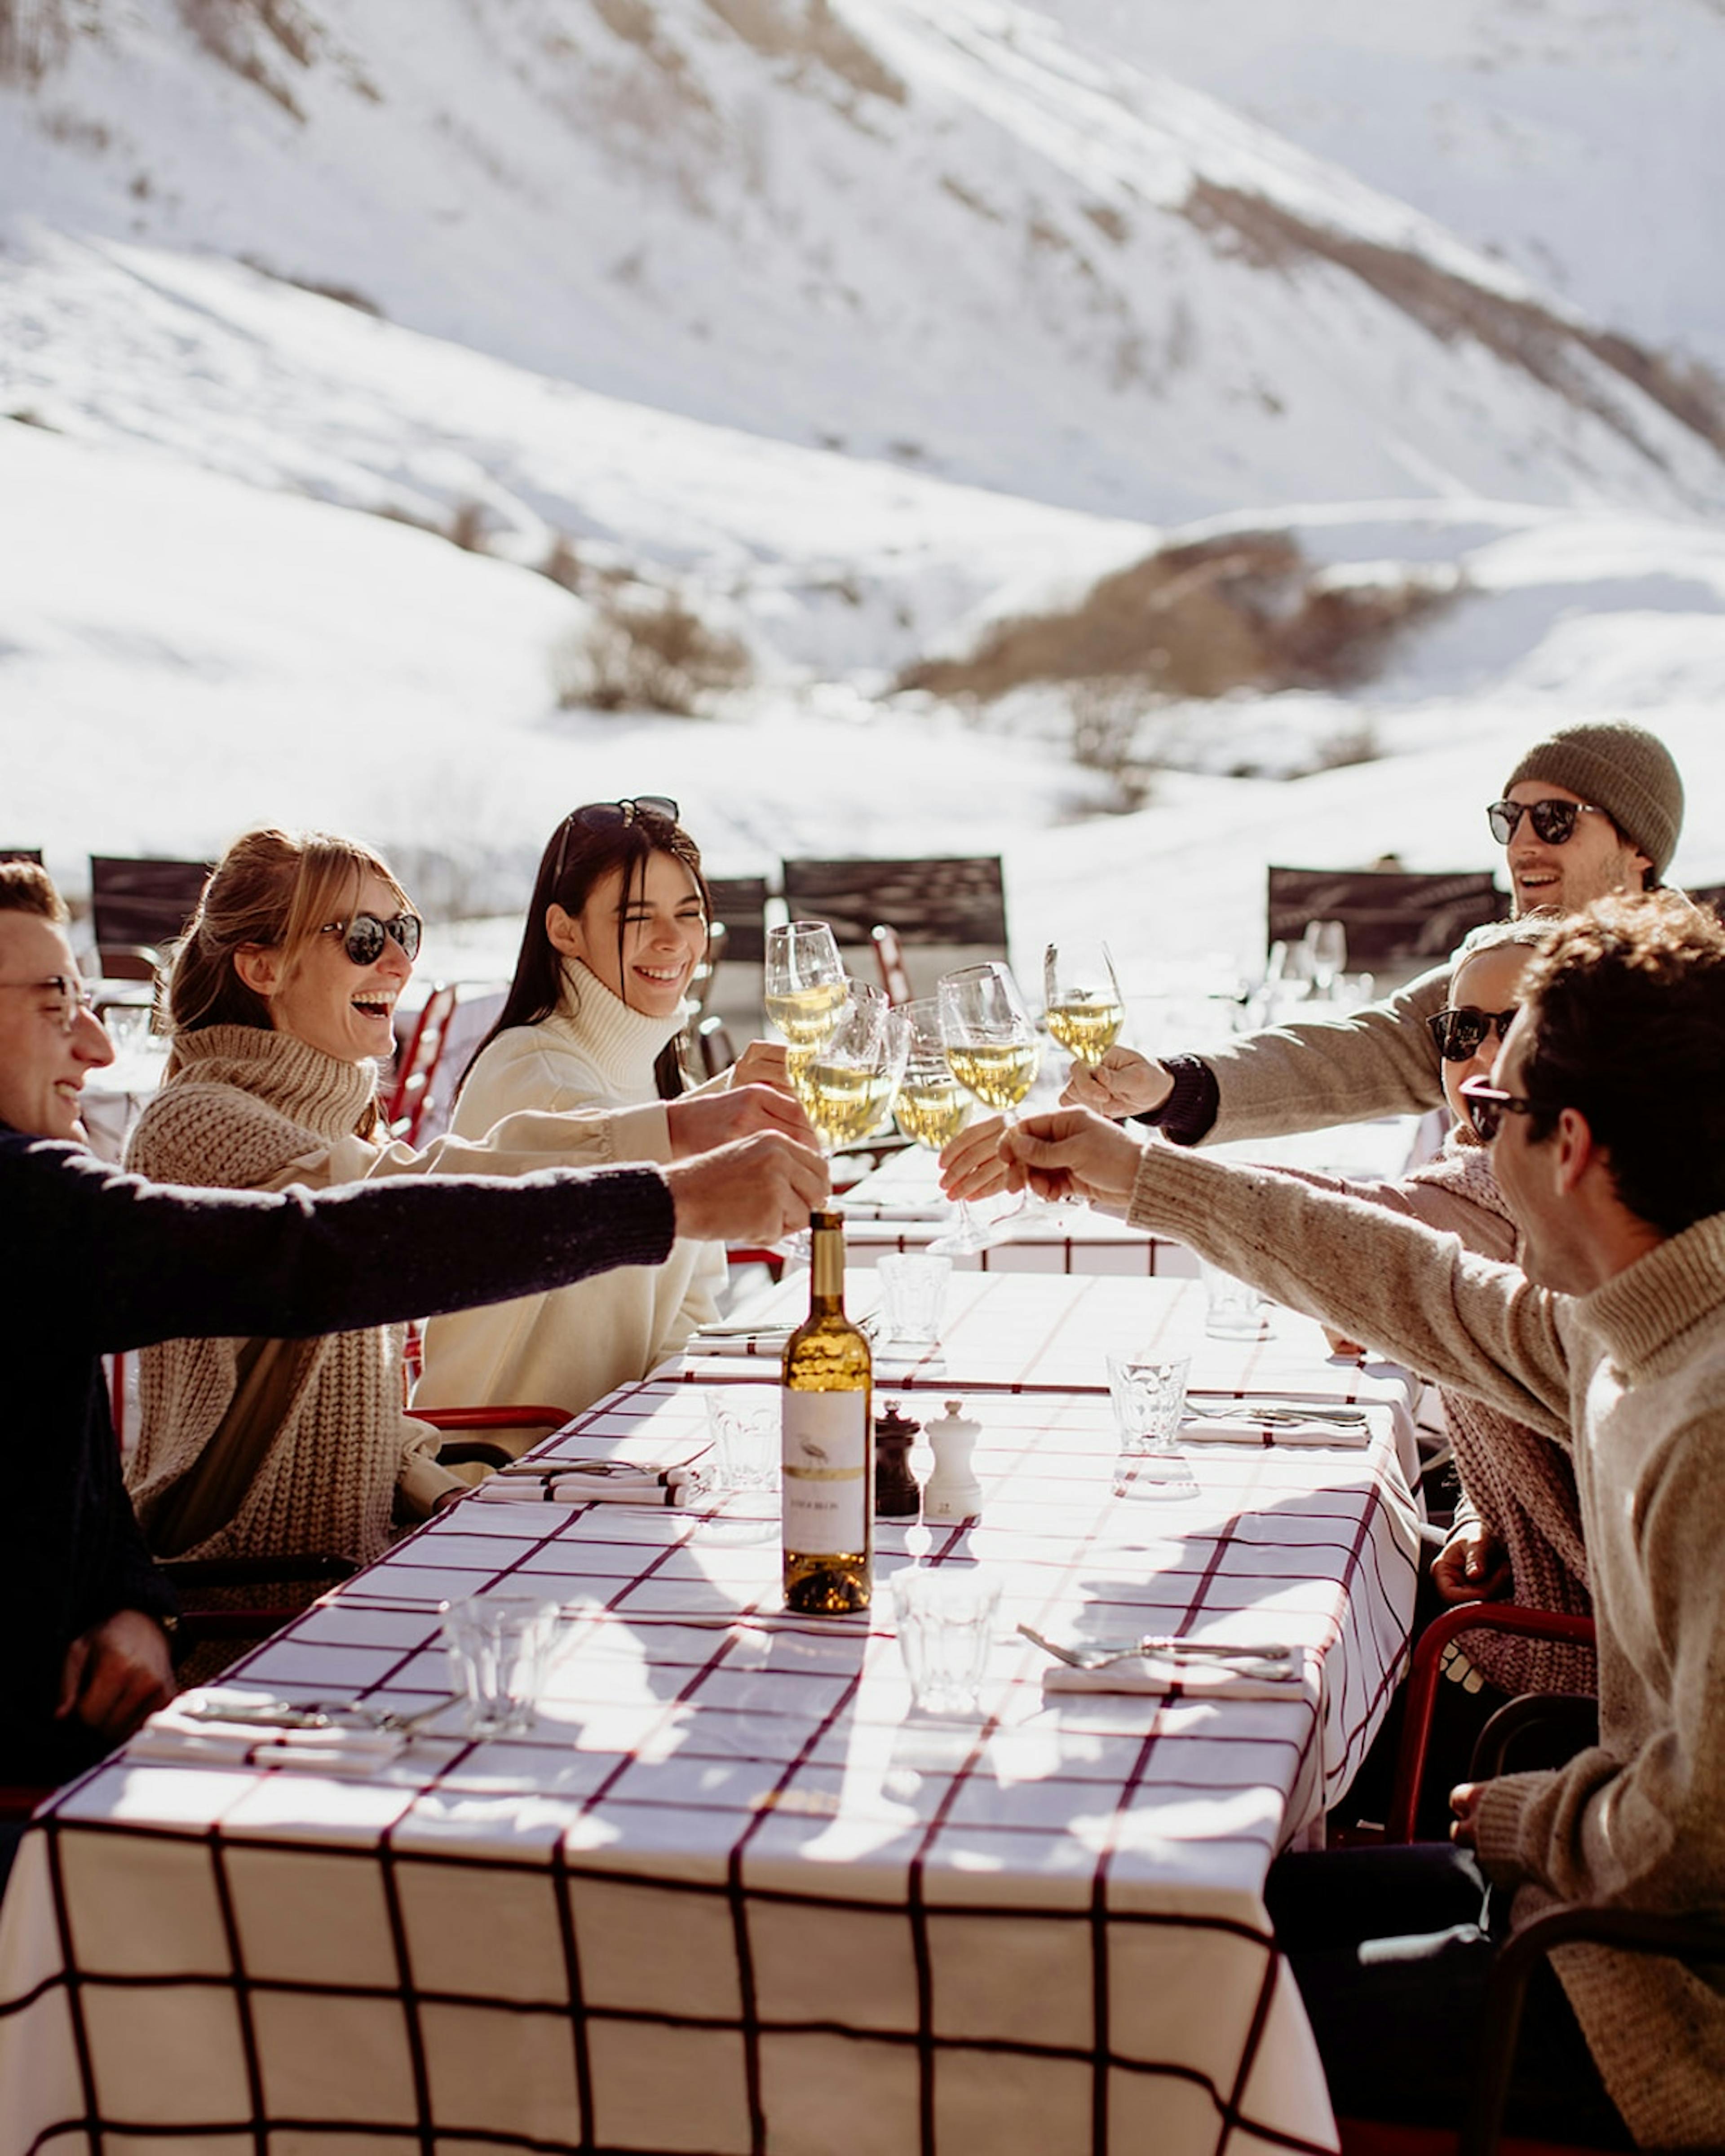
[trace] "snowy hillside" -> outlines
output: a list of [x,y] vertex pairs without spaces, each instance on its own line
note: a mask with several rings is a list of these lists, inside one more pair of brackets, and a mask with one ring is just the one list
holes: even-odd
[[[1567,718],[1624,711],[1667,736],[1694,803],[1676,875],[1723,880],[1725,475],[1712,393],[1682,357],[1708,348],[1714,300],[1654,305],[1653,283],[1693,269],[1710,226],[1650,187],[1667,250],[1602,218],[1595,250],[1558,214],[1561,175],[1587,162],[1586,68],[1630,36],[1619,0],[1470,0],[1416,38],[1348,0],[1313,0],[1295,59],[1272,0],[0,0],[0,844],[39,844],[74,891],[90,850],[206,853],[260,818],[353,829],[393,850],[436,905],[509,907],[552,819],[570,801],[652,790],[676,795],[716,870],[757,871],[790,852],[1004,852],[1019,957],[1101,916],[1131,978],[1183,953],[1249,968],[1260,941],[1266,860],[1491,864],[1481,808],[1523,742]],[[1320,580],[1359,590],[1428,580],[1452,596],[1351,689],[1155,703],[1137,748],[1164,765],[1132,815],[1104,772],[1075,766],[1068,690],[1035,680],[979,712],[889,690],[898,670],[1024,614],[1053,614],[1156,547],[1285,533]],[[572,706],[559,655],[589,636],[620,588],[665,593],[746,648],[753,674],[692,721]],[[1640,0],[1647,67],[1707,80],[1725,31],[1704,0]],[[1540,159],[1468,147],[1467,126],[1507,141],[1479,78],[1569,95]],[[1514,169],[1549,182],[1469,202],[1468,181]],[[1717,154],[1675,97],[1670,141]],[[1377,758],[1301,777],[1346,741]]]
[[1725,194],[1725,136],[1717,123],[1725,73],[1725,18],[1715,0],[1451,0],[1439,7],[1386,6],[1382,0],[1332,0],[1296,8],[1276,0],[1040,0],[1072,34],[1201,89],[1320,157],[1329,158],[1555,291],[1599,323],[1725,372],[1725,296],[1710,205]]
[[[3,364],[13,402],[51,393],[69,346],[90,355],[80,269],[59,234],[218,254],[362,299],[390,318],[609,396],[1043,500],[1160,522],[1274,502],[1435,494],[1703,512],[1725,502],[1724,423],[1713,396],[1554,305],[1538,284],[1471,249],[1430,218],[1179,81],[1069,39],[1045,13],[1005,0],[416,0],[410,18],[374,1],[15,0],[11,86],[0,90],[0,248],[28,319]],[[123,385],[131,352],[105,355]]]

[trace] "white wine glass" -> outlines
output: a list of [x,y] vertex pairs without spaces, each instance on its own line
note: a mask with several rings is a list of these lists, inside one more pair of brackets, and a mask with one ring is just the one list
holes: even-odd
[[766,935],[763,973],[763,999],[766,1015],[785,1037],[792,1066],[830,1034],[851,988],[832,929],[826,922],[796,921],[769,928]]
[[[889,1123],[906,1061],[908,1033],[880,989],[841,976],[845,993],[822,1038],[812,1045],[793,1050],[788,1059],[793,1087],[815,1129],[823,1152],[829,1158],[839,1149],[873,1135]],[[807,1230],[798,1230],[775,1247],[788,1257],[805,1258],[811,1245]]]
[[1093,1068],[1118,1038],[1124,1022],[1124,1004],[1111,957],[1105,944],[1050,943],[1046,947],[1044,967],[1045,1024],[1050,1035],[1077,1062]]
[[1336,995],[1347,966],[1348,952],[1345,925],[1339,920],[1318,918],[1307,923],[1303,939],[1312,996],[1328,1000]]
[[[1023,995],[1008,965],[992,961],[942,976],[937,984],[939,1026],[948,1065],[963,1086],[984,1106],[1002,1112],[1009,1123],[1035,1082],[1040,1060],[1035,1029]],[[993,1229],[1024,1211],[1023,1198],[994,1216]]]
[[[906,1030],[906,1059],[895,1106],[896,1121],[905,1137],[937,1154],[963,1130],[970,1116],[973,1097],[958,1081],[948,1060],[941,1029],[938,999],[928,997],[898,1007],[896,1014]],[[966,1201],[957,1204],[954,1224],[929,1244],[931,1255],[966,1255],[985,1247],[989,1239]]]

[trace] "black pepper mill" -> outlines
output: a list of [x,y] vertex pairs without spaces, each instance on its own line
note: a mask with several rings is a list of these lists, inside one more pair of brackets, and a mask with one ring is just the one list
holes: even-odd
[[910,1468],[910,1450],[922,1425],[901,1414],[897,1401],[887,1401],[885,1413],[875,1418],[874,1424],[875,1516],[886,1518],[916,1518],[920,1508],[920,1489]]

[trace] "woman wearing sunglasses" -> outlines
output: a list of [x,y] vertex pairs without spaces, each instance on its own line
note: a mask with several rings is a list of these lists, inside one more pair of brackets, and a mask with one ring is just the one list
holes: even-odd
[[[521,1111],[629,1107],[646,1100],[676,1098],[686,1087],[677,1046],[685,1020],[685,996],[707,944],[709,903],[697,847],[680,824],[677,803],[661,796],[581,806],[560,820],[543,850],[506,1005],[464,1075],[452,1126],[457,1135],[480,1137],[503,1116]],[[577,1413],[618,1384],[638,1379],[682,1346],[696,1327],[715,1317],[726,1269],[721,1249],[680,1241],[664,1265],[622,1269],[572,1290],[434,1319],[428,1327],[418,1405],[545,1399]],[[783,1048],[756,1040],[713,1087],[752,1082],[788,1087]]]
[[[419,947],[420,924],[399,884],[377,855],[346,839],[260,829],[238,839],[213,871],[173,967],[167,997],[172,1044],[167,1080],[135,1128],[127,1166],[164,1183],[273,1190],[436,1169],[513,1175],[551,1165],[598,1165],[649,1152],[614,1116],[526,1118],[467,1147],[445,1139],[423,1154],[389,1142],[378,1104],[378,1062],[393,1053],[393,1016]],[[393,1518],[418,1519],[463,1485],[436,1460],[437,1433],[403,1413],[403,1328],[388,1326],[309,1340],[182,1340],[145,1350],[141,1358],[142,1432],[126,1476],[146,1538],[157,1556],[212,1558],[326,1552],[368,1560],[387,1546]]]

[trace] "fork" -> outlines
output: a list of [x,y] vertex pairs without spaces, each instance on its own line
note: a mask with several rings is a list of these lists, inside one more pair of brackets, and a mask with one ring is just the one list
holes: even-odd
[[1185,1414],[1199,1419],[1230,1419],[1266,1424],[1327,1424],[1340,1427],[1354,1427],[1366,1423],[1368,1419],[1364,1409],[1344,1404],[1331,1406],[1318,1403],[1303,1408],[1293,1403],[1260,1402],[1247,1399],[1213,1403],[1194,1401],[1189,1398],[1185,1404]]
[[1254,1676],[1291,1678],[1297,1674],[1295,1659],[1297,1650],[1284,1643],[1228,1643],[1172,1635],[1149,1635],[1118,1648],[1103,1646],[1070,1648],[1048,1639],[1027,1625],[1019,1624],[1019,1632],[1060,1661],[1081,1671],[1099,1671],[1130,1659],[1149,1656],[1171,1660],[1219,1660]]

